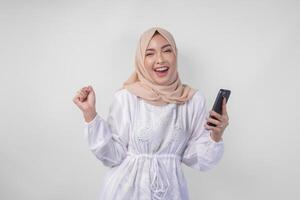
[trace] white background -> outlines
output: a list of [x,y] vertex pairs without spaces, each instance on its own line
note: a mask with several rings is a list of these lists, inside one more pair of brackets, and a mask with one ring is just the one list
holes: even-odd
[[107,170],[88,149],[83,136],[84,121],[79,109],[72,103],[72,98],[81,87],[91,84],[95,89],[97,97],[97,112],[105,118],[114,93],[134,70],[134,55],[138,39],[141,33],[152,26],[159,26],[171,31],[176,41],[179,52],[179,71],[182,82],[204,91],[210,109],[220,87],[233,90],[227,106],[230,119],[230,124],[224,133],[225,149],[224,157],[215,168],[205,173],[197,171],[182,165],[188,184],[191,199],[202,199],[209,200],[298,199],[300,194],[298,186],[300,162],[299,155],[299,95],[300,5],[299,1],[268,1],[264,0],[246,1],[140,1],[2,1],[0,3],[0,109],[1,113],[0,158],[0,199],[19,200],[66,200],[92,200],[97,198],[100,184]]

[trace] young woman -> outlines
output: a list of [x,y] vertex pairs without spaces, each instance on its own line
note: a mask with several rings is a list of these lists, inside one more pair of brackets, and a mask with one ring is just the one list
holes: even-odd
[[[200,90],[193,89],[187,85],[181,83],[177,69],[177,49],[173,36],[166,30],[158,27],[154,27],[144,32],[141,36],[137,48],[135,62],[135,71],[128,80],[124,82],[123,87],[114,94],[114,100],[110,106],[108,119],[105,120],[97,114],[95,106],[95,92],[91,86],[81,88],[72,101],[82,110],[85,120],[85,135],[90,148],[97,158],[111,169],[106,178],[99,199],[108,200],[158,200],[162,199],[171,200],[185,200],[189,199],[186,181],[181,168],[181,163],[201,171],[207,170],[216,165],[223,155],[224,147],[222,136],[229,119],[227,114],[225,99],[223,103],[223,111],[221,115],[213,111],[207,112],[205,96]],[[207,125],[207,121],[213,123],[216,127]]]

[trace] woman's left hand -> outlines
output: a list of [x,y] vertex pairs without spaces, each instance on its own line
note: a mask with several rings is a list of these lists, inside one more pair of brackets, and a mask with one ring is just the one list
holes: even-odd
[[[205,119],[208,121],[205,123],[205,128],[209,130],[212,130],[211,135],[212,139],[217,142],[221,140],[224,131],[229,124],[229,119],[226,106],[226,100],[227,99],[223,98],[222,107],[222,115],[212,110],[208,113],[210,113],[210,117]],[[207,125],[207,122],[209,122],[216,125],[216,127]],[[215,117],[217,119],[214,119]],[[212,118],[213,116],[214,118]]]

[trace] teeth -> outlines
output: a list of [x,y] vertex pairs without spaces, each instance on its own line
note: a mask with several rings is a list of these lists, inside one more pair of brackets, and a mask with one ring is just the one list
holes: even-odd
[[169,68],[167,67],[163,67],[155,69],[155,71],[163,71]]

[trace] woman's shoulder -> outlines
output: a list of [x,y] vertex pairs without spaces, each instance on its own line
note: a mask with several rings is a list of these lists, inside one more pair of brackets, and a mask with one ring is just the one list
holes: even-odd
[[126,116],[126,120],[128,119],[130,122],[133,118],[134,120],[135,106],[135,96],[134,96],[131,94],[125,89],[120,89],[116,91],[115,91],[113,95],[113,100],[112,107],[114,107],[119,110],[120,113],[119,114],[121,115],[125,113],[127,117]]
[[192,120],[193,116],[196,116],[192,113],[200,113],[204,110],[207,109],[206,100],[206,98],[203,91],[199,90],[196,90],[196,91],[192,97],[187,103],[186,106],[186,110],[188,113],[187,118],[188,120]]
[[120,101],[125,103],[126,102],[131,102],[135,101],[136,96],[130,93],[127,89],[124,88],[122,89],[117,90],[114,94],[114,98],[119,100]]
[[206,102],[206,98],[204,94],[204,92],[199,89],[195,89],[195,92],[191,99],[189,99],[188,104],[199,104],[199,103],[201,104]]

